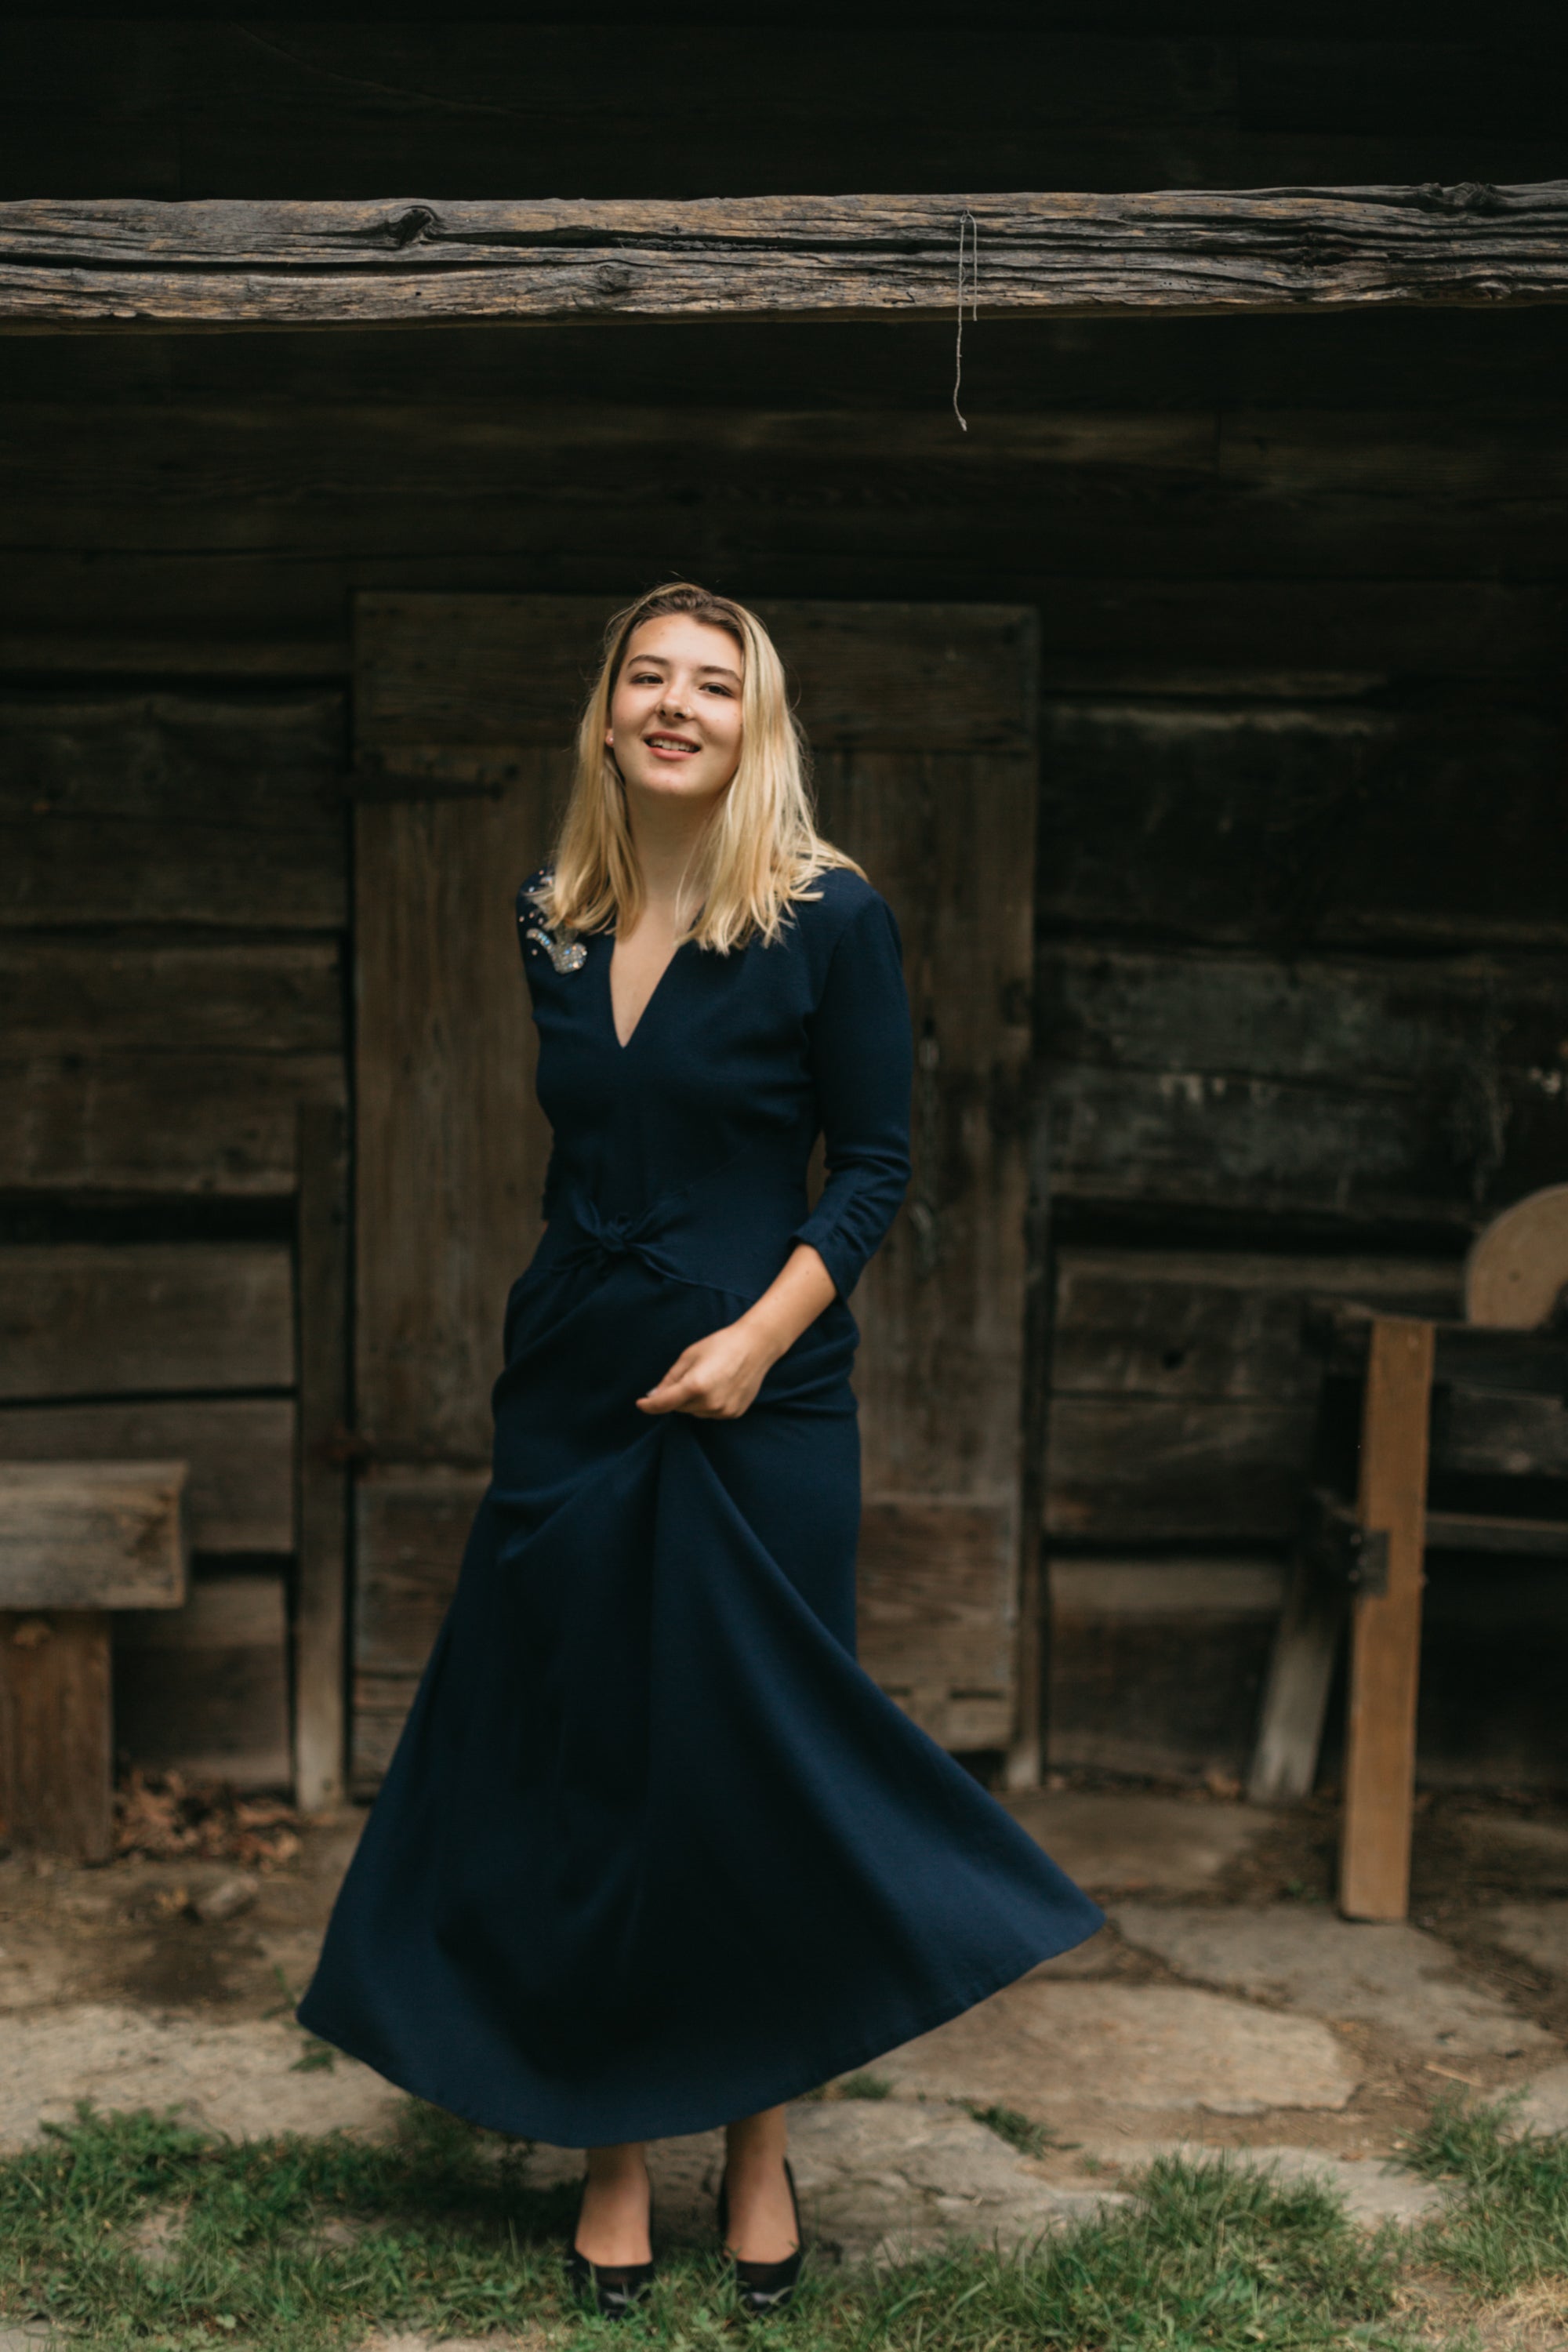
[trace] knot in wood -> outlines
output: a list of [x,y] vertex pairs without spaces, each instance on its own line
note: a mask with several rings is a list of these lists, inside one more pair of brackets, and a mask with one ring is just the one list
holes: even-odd
[[636,272],[626,262],[612,261],[600,266],[595,275],[595,284],[597,291],[607,296],[618,296],[629,290],[636,282]]
[[1424,208],[1450,215],[1472,213],[1495,214],[1504,209],[1496,186],[1489,184],[1466,182],[1448,185],[1434,183],[1423,184],[1416,193]]
[[429,235],[438,225],[437,214],[427,205],[415,205],[395,219],[380,225],[379,240],[400,251]]

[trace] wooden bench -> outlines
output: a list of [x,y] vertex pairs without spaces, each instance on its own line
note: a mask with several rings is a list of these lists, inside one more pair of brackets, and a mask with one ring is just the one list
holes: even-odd
[[1568,1486],[1559,1461],[1535,1462],[1517,1448],[1507,1477],[1488,1479],[1486,1509],[1431,1509],[1428,1499],[1434,1392],[1447,1390],[1568,1402],[1568,1336],[1555,1330],[1521,1330],[1387,1315],[1328,1298],[1307,1302],[1304,1336],[1321,1359],[1323,1379],[1311,1477],[1265,1698],[1247,1794],[1262,1803],[1305,1797],[1312,1787],[1336,1649],[1347,1612],[1350,1620],[1349,1689],[1339,1900],[1347,1917],[1397,1921],[1407,1915],[1424,1562],[1429,1551],[1568,1561]]
[[8,1844],[53,1850],[88,1862],[106,1859],[112,1849],[113,1747],[110,1612],[121,1609],[175,1609],[185,1600],[188,1577],[185,1462],[84,1462],[0,1463],[0,1834]]

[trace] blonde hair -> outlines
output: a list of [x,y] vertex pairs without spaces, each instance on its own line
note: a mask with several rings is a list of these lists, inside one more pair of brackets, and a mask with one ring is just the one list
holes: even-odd
[[605,631],[603,660],[579,723],[574,779],[552,857],[552,877],[541,899],[547,920],[574,931],[598,931],[614,921],[634,927],[645,893],[630,831],[621,775],[605,740],[614,692],[632,636],[645,623],[671,614],[686,615],[727,632],[742,656],[742,746],[737,770],[697,840],[689,874],[699,892],[698,914],[682,936],[725,954],[756,932],[771,943],[780,937],[785,907],[794,899],[818,897],[805,887],[830,867],[865,870],[816,831],[805,743],[789,699],[784,670],[767,630],[749,609],[689,583],[676,582],[654,589],[612,617]]

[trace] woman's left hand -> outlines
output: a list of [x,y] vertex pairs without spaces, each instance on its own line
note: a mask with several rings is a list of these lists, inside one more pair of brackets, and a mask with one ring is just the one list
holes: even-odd
[[835,1296],[835,1285],[819,1253],[811,1244],[796,1243],[784,1267],[742,1317],[688,1346],[656,1386],[636,1401],[639,1410],[653,1413],[681,1410],[703,1417],[735,1418],[744,1413],[755,1397],[770,1367],[787,1350]]
[[742,1415],[752,1403],[774,1357],[756,1330],[739,1322],[717,1329],[687,1347],[654,1388],[636,1401],[639,1410],[653,1413],[681,1410],[702,1417],[732,1418]]

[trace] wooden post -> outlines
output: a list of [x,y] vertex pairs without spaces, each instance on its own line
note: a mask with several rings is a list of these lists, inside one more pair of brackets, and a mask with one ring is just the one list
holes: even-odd
[[90,1863],[107,1859],[112,1845],[112,1731],[110,1612],[120,1608],[176,1610],[186,1597],[189,1546],[186,1509],[187,1463],[75,1462],[0,1464],[0,1830],[15,1845],[57,1851]]
[[1050,1107],[1044,1056],[1037,1047],[1038,1024],[1026,1077],[1027,1192],[1025,1222],[1024,1351],[1021,1409],[1020,1546],[1017,1576],[1014,1725],[1005,1771],[1005,1787],[1014,1790],[1038,1788],[1044,1780],[1048,1747],[1048,1704],[1051,1626],[1049,1573],[1046,1544],[1047,1463],[1057,1267],[1051,1224]]
[[0,1815],[6,1835],[19,1843],[91,1863],[105,1861],[111,1852],[113,1770],[109,1612],[100,1609],[0,1613]]
[[1358,1593],[1352,1613],[1344,1810],[1340,1875],[1340,1908],[1348,1918],[1397,1922],[1407,1913],[1434,1334],[1430,1321],[1379,1316],[1372,1322],[1363,1405],[1358,1514],[1362,1527],[1386,1533],[1388,1560],[1386,1591]]
[[297,1301],[299,1384],[299,1440],[297,1451],[297,1577],[294,1622],[294,1792],[297,1804],[308,1812],[340,1801],[344,1786],[348,1480],[344,1445],[348,1419],[348,1188],[345,1115],[332,1104],[306,1103],[298,1113]]

